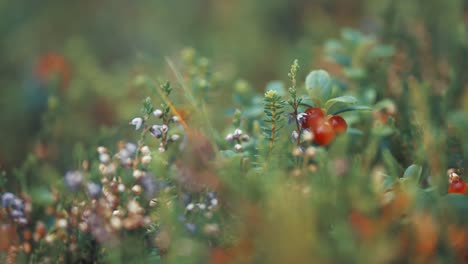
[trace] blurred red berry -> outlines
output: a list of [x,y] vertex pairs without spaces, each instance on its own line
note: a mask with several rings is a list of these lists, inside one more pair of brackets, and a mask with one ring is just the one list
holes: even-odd
[[38,60],[37,64],[35,68],[35,73],[42,83],[46,83],[46,84],[55,78],[59,77],[60,85],[60,89],[64,90],[68,85],[70,79],[71,73],[70,67],[68,62],[62,55],[55,53],[48,53],[41,56]]
[[335,133],[331,124],[326,121],[324,122],[320,122],[313,131],[314,133],[314,141],[319,145],[326,145],[330,144],[333,140],[335,136]]
[[328,121],[331,125],[336,133],[344,133],[347,129],[347,124],[345,120],[340,116],[332,116],[328,118]]
[[312,107],[305,110],[305,112],[306,116],[302,119],[301,125],[303,127],[301,128],[314,130],[323,120],[325,116],[323,111],[321,108],[313,107]]
[[448,193],[457,193],[464,194],[467,188],[467,184],[463,180],[459,180],[457,181],[453,181],[451,182],[448,188]]

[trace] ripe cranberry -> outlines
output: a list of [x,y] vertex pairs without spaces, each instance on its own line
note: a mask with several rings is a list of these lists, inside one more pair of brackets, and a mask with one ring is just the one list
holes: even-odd
[[70,80],[71,75],[71,71],[69,63],[62,55],[55,53],[47,53],[40,57],[35,68],[35,73],[41,82],[46,83],[50,82],[54,77],[60,77],[60,87],[63,91],[67,87]]
[[330,144],[333,140],[335,136],[335,133],[332,126],[329,122],[325,121],[324,122],[320,122],[313,130],[314,134],[314,141],[319,145],[326,145]]
[[317,107],[312,107],[305,110],[306,117],[302,119],[301,125],[303,127],[301,128],[314,130],[318,124],[322,122],[325,116],[325,115],[322,109]]
[[347,124],[345,120],[340,116],[332,116],[328,118],[328,122],[330,123],[334,130],[337,134],[345,132],[347,128]]
[[448,193],[461,193],[461,194],[465,193],[465,192],[467,188],[467,184],[463,180],[459,180],[457,181],[452,181],[448,188]]

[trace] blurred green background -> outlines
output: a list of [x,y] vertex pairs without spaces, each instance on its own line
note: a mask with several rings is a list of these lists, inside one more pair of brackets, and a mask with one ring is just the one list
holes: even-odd
[[[352,27],[364,32],[378,35],[388,43],[411,51],[412,33],[419,24],[428,32],[428,40],[435,60],[446,60],[463,68],[467,63],[459,60],[467,50],[459,47],[466,35],[466,30],[468,1],[456,0],[384,0],[380,1],[364,0],[253,0],[125,1],[62,1],[56,0],[34,1],[15,1],[1,0],[0,5],[0,34],[2,38],[0,45],[0,165],[7,169],[19,165],[29,151],[41,154],[63,168],[69,167],[71,148],[77,143],[93,146],[104,136],[123,135],[131,129],[126,125],[145,93],[132,88],[132,80],[141,72],[164,79],[168,72],[164,57],[176,58],[183,47],[192,47],[215,63],[214,67],[223,72],[228,80],[245,79],[261,91],[269,80],[286,79],[286,72],[293,59],[298,58],[305,72],[319,66],[318,55],[325,40],[339,35],[341,27]],[[67,85],[44,81],[37,76],[38,66],[47,54],[55,54],[62,58],[69,74]],[[226,98],[231,98],[229,85],[222,88]],[[424,61],[415,54],[414,60],[422,65]],[[47,108],[52,110],[45,116]]]

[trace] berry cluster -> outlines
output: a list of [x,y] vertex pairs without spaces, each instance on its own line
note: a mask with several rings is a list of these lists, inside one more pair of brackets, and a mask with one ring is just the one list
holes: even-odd
[[466,182],[460,178],[460,177],[456,172],[454,169],[449,169],[448,173],[449,179],[448,193],[456,193],[463,194],[467,191],[468,187]]
[[325,116],[324,112],[321,108],[315,107],[311,107],[306,109],[304,113],[300,118],[301,126],[304,129],[308,129],[313,133],[314,137],[314,141],[319,145],[327,145],[331,143],[335,137],[336,134],[340,134],[345,132],[347,128],[347,123],[342,117],[334,115],[329,116]]

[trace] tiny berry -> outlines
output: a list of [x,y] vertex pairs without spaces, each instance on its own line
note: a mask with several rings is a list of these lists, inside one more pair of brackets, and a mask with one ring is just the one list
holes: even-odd
[[448,189],[448,193],[457,193],[464,194],[467,189],[467,184],[462,180],[457,180],[459,181],[454,181],[449,185]]
[[328,122],[330,123],[334,130],[337,134],[345,132],[347,128],[347,124],[345,120],[340,116],[332,116],[328,118]]
[[305,118],[303,118],[301,123],[302,127],[303,128],[307,129],[308,128],[314,130],[316,126],[320,124],[323,120],[325,115],[322,109],[317,107],[312,107],[305,110],[305,114],[306,114]]
[[335,133],[331,124],[327,122],[320,122],[314,130],[314,141],[319,145],[326,145],[330,144],[333,140],[335,136]]

